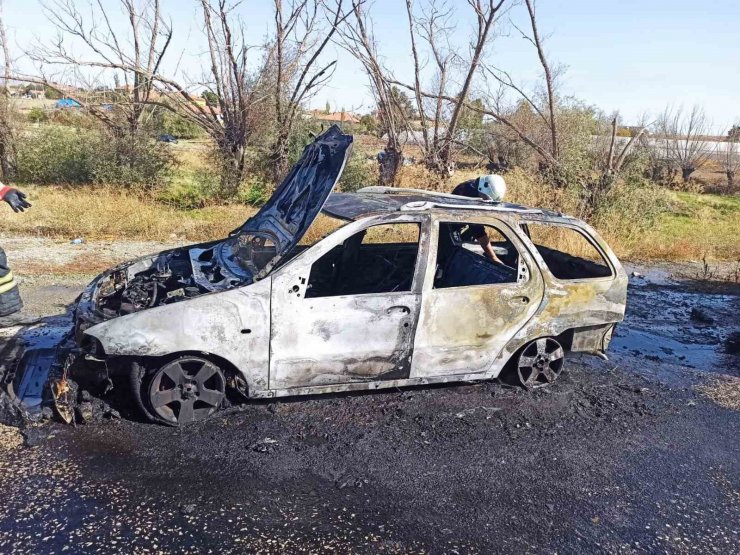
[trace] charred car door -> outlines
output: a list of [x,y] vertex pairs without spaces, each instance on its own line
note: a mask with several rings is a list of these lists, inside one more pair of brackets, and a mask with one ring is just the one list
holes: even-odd
[[350,224],[329,236],[276,272],[273,277],[270,375],[270,389],[283,389],[409,378],[414,335],[421,305],[421,278],[426,261],[429,221],[428,216],[398,215],[391,218],[374,218]]
[[[434,251],[426,276],[411,377],[436,377],[482,373],[490,369],[494,360],[513,337],[534,315],[541,303],[544,291],[543,279],[530,254],[514,231],[501,220],[490,218],[457,217],[434,222],[431,239]],[[485,231],[499,262],[494,262],[485,255],[479,239]]]

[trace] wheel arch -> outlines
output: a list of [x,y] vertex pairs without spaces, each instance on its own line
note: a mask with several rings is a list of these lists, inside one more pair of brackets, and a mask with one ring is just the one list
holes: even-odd
[[227,379],[227,385],[234,386],[228,381],[239,378],[245,382],[248,392],[253,390],[253,385],[248,377],[242,372],[238,368],[235,364],[226,358],[214,353],[195,350],[188,350],[174,352],[162,355],[128,356],[118,357],[120,362],[124,362],[127,367],[134,363],[141,365],[148,371],[153,371],[172,361],[182,357],[192,356],[202,358],[216,364],[224,373]]
[[496,377],[506,383],[512,372],[516,372],[516,361],[525,348],[534,342],[540,339],[546,339],[550,338],[555,340],[559,343],[566,353],[570,352],[572,344],[574,332],[574,328],[569,328],[556,335],[554,334],[544,334],[529,338],[518,342],[518,346],[515,349],[508,357]]

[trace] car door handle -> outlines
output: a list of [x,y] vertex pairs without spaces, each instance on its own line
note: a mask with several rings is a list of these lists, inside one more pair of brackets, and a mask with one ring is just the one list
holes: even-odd
[[530,301],[529,297],[525,296],[513,296],[515,297],[511,297],[508,301],[509,304],[514,306],[519,305],[524,305],[529,303]]
[[410,308],[406,306],[400,305],[390,307],[387,310],[388,315],[394,311],[400,311],[404,314],[409,314],[410,312]]

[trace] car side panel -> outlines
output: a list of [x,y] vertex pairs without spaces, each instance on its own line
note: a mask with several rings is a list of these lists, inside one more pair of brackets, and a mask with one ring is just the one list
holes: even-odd
[[[530,322],[516,334],[497,359],[495,366],[502,367],[511,355],[532,339],[545,336],[554,337],[571,330],[589,335],[598,334],[603,339],[613,325],[623,320],[625,311],[628,278],[618,259],[607,245],[590,226],[572,219],[566,222],[554,222],[559,225],[566,225],[580,230],[597,245],[611,267],[613,273],[612,277],[577,280],[559,280],[554,277],[532,243],[527,239],[536,262],[541,267],[546,292],[541,306]],[[600,350],[608,340],[600,341],[592,337],[587,342],[583,337],[575,345],[576,350]],[[537,223],[548,223],[546,220]]]
[[106,356],[148,356],[159,357],[184,352],[201,352],[218,356],[226,360],[239,370],[247,382],[251,392],[268,389],[271,279],[267,279],[248,286],[219,293],[210,294],[177,303],[166,305],[107,321],[87,329],[85,333],[100,341]]

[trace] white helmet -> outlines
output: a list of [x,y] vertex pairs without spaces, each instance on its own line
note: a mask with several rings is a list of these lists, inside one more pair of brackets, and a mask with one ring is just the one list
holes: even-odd
[[478,178],[477,183],[477,188],[479,192],[488,196],[492,200],[498,202],[502,202],[506,191],[506,187],[505,180],[500,175],[486,175]]

